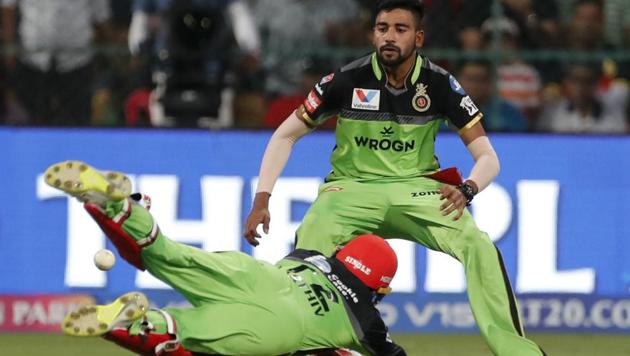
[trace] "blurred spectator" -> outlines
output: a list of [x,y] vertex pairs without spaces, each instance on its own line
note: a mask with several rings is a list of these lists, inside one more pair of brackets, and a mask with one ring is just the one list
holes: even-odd
[[569,31],[565,31],[567,43],[563,41],[569,47],[573,49],[588,50],[610,48],[610,46],[605,40],[603,36],[603,10],[601,2],[597,0],[579,0],[574,3],[573,12],[569,26]]
[[[252,73],[257,71],[260,48],[260,40],[249,8],[243,0],[135,0],[129,36],[129,45],[132,55],[149,57],[152,61],[151,68],[156,87],[150,99],[151,122],[157,126],[202,127],[227,127],[233,125],[234,82],[230,82],[230,65]],[[236,53],[231,40],[235,39],[243,53]],[[258,112],[265,110],[263,105]]]
[[[546,0],[502,0],[502,14],[514,22],[518,28],[518,40],[523,48],[553,47],[557,42],[559,27],[557,16],[557,8],[555,2]],[[469,50],[480,50],[483,45],[483,38],[480,27],[485,20],[493,16],[492,7],[494,1],[480,0],[462,0],[463,4],[460,13],[454,20],[459,28],[458,37],[461,48]]]
[[603,0],[604,22],[604,37],[607,42],[608,43],[618,48],[625,47],[625,48],[630,47],[630,2],[627,0]]
[[[573,3],[573,12],[570,23],[563,33],[564,35],[563,43],[567,49],[585,52],[585,53],[597,51],[609,51],[614,48],[603,38],[604,30],[604,18],[602,5],[601,1],[595,0],[578,0]],[[564,61],[554,61],[540,67],[544,78],[549,82],[546,86],[545,91],[545,100],[555,100],[553,97],[559,94],[557,84],[564,79],[559,76],[563,73],[562,69]],[[609,81],[619,77],[627,77],[629,73],[629,65],[628,61],[617,61],[610,58],[601,61],[601,68],[598,69],[601,76],[600,81]]]
[[490,18],[483,23],[481,29],[483,35],[486,48],[491,48],[493,43],[493,36],[495,32],[500,34],[500,48],[502,55],[502,59],[497,68],[497,82],[498,92],[500,96],[517,107],[528,120],[533,123],[537,117],[540,111],[542,86],[538,72],[533,66],[518,58],[515,53],[519,48],[519,29],[515,22],[506,17]]
[[498,96],[493,96],[493,84],[494,80],[492,72],[492,67],[490,62],[481,60],[475,61],[467,61],[460,65],[457,71],[457,79],[466,92],[480,108],[484,115],[483,122],[485,129],[489,131],[527,131],[528,127],[528,122],[514,105],[504,100]]
[[94,52],[92,46],[94,41],[107,38],[110,9],[108,0],[2,0],[3,39],[6,46],[19,49],[20,57],[8,56],[6,65],[9,72],[13,74],[12,85],[19,99],[28,111],[32,123],[36,125],[58,125],[81,126],[90,125],[91,105],[94,75],[92,65]]
[[123,103],[131,91],[139,86],[135,68],[130,62],[128,52],[126,48],[128,33],[131,17],[132,0],[116,0],[110,2],[111,8],[111,34],[104,50],[96,55],[94,63],[94,68],[98,74],[95,80],[95,87],[92,99],[92,125],[99,126],[124,126],[124,116]]
[[[268,128],[276,128],[297,108],[302,104],[309,93],[315,85],[326,75],[330,73],[326,71],[331,68],[324,63],[319,63],[319,61],[311,60],[306,67],[302,75],[301,86],[296,92],[290,95],[282,95],[270,101],[263,122],[263,127]],[[334,129],[336,125],[336,120],[330,119],[325,122],[320,128],[330,129]]]
[[[616,48],[626,47],[630,46],[630,2],[627,0],[601,0],[600,2],[603,9],[603,36],[606,42]],[[581,0],[556,0],[562,23],[566,24],[570,22],[573,16],[575,5]]]
[[598,65],[590,65],[581,63],[568,65],[563,82],[563,96],[560,100],[547,104],[538,124],[538,129],[544,131],[571,133],[615,133],[620,134],[627,132],[628,94],[628,88],[624,85],[615,85],[613,90],[608,90],[604,92],[598,91],[598,80],[599,76]]
[[[308,57],[313,53],[304,53],[304,51],[320,50],[331,45],[347,46],[354,43],[362,43],[361,38],[355,37],[364,37],[365,30],[357,19],[360,13],[357,3],[353,0],[257,0],[255,10],[256,18],[265,46],[263,64],[267,73],[266,90],[271,96],[280,95],[292,95],[301,88],[302,73],[306,67],[307,61],[303,59]],[[333,53],[326,53],[331,59]]]

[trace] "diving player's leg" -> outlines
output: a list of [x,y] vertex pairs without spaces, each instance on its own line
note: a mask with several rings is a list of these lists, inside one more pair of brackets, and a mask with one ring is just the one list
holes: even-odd
[[[199,353],[233,355],[276,355],[292,353],[300,348],[304,339],[304,325],[303,314],[311,310],[304,310],[304,306],[297,302],[295,296],[286,294],[287,287],[270,293],[250,294],[250,302],[238,302],[208,303],[192,308],[168,308],[160,310],[150,309],[148,301],[142,293],[136,292],[127,293],[108,305],[88,305],[68,314],[61,325],[64,333],[71,336],[90,337],[102,337],[136,353],[147,355],[191,356],[192,352]],[[288,279],[283,272],[284,280]]]
[[116,247],[121,257],[137,268],[144,270],[140,255],[141,246],[134,237],[125,232],[122,227],[132,210],[132,203],[129,199],[131,192],[131,182],[124,174],[117,172],[102,172],[82,161],[65,161],[51,165],[44,173],[45,182],[52,187],[61,190],[85,203],[85,208],[113,243]]
[[127,349],[140,354],[182,356],[189,356],[193,354],[184,349],[179,340],[175,321],[166,311],[149,309],[149,303],[145,295],[139,292],[131,292],[121,296],[111,303],[106,305],[87,305],[67,314],[62,323],[62,329],[64,333],[71,336],[88,337],[94,337],[101,336]]
[[[127,197],[132,188],[125,185],[123,190],[117,184],[130,181],[121,172],[111,177],[82,162],[74,161],[67,161],[52,165],[45,173],[46,182],[59,189],[85,202],[85,208],[113,243],[122,258],[139,269],[145,269],[184,295],[192,305],[198,305],[203,301],[231,299],[238,297],[238,293],[230,291],[237,284],[250,283],[249,270],[257,267],[257,262],[249,256],[239,252],[209,253],[193,247],[172,241],[162,234],[149,210]],[[238,285],[237,290],[244,289]]]
[[[64,330],[68,335],[83,336],[103,336],[123,347],[142,354],[151,354],[161,348],[187,350],[201,353],[235,355],[271,355],[288,354],[299,349],[305,338],[305,318],[307,313],[313,313],[312,301],[302,288],[287,276],[287,272],[269,264],[263,264],[249,272],[259,284],[250,284],[245,297],[236,295],[241,291],[223,286],[234,294],[234,299],[201,304],[193,308],[168,308],[161,310],[147,310],[149,304],[141,293],[130,293],[105,306],[87,306],[69,314],[63,324]],[[336,306],[345,313],[344,305]],[[327,315],[315,319],[331,317]]]
[[364,233],[373,233],[378,229],[383,220],[387,207],[387,197],[379,191],[375,185],[368,183],[362,183],[351,181],[336,181],[323,184],[320,188],[318,196],[308,210],[296,234],[296,248],[319,251],[325,255],[331,255],[335,250],[337,246],[343,245],[354,237]]
[[[232,355],[276,355],[289,354],[297,350],[304,338],[304,322],[301,317],[303,311],[294,309],[295,300],[285,298],[281,298],[272,303],[266,301],[262,306],[253,298],[251,303],[208,303],[195,308],[181,309],[173,309],[169,308],[165,310],[177,321],[177,332],[179,340],[186,349],[191,351],[211,354]],[[265,295],[251,297],[261,299],[271,296]]]

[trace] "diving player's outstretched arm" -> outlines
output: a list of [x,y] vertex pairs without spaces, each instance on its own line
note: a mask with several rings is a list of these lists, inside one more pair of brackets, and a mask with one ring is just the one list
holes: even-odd
[[267,146],[261,163],[258,186],[256,192],[253,205],[247,218],[244,228],[244,236],[251,245],[256,246],[260,243],[256,239],[262,236],[255,230],[259,224],[263,224],[263,230],[266,234],[269,230],[270,215],[268,209],[268,202],[270,197],[275,183],[280,175],[288,160],[294,144],[302,137],[311,131],[311,130],[294,112],[278,127],[272,136]]
[[[470,128],[460,133],[461,138],[475,161],[470,174],[465,183],[472,188],[470,192],[470,199],[479,192],[486,188],[494,179],[498,173],[500,168],[498,157],[487,136],[481,123],[477,122]],[[443,214],[446,215],[457,209],[457,213],[453,219],[458,220],[461,216],[465,207],[469,201],[461,190],[446,185],[440,188],[440,192],[446,201],[441,207]]]

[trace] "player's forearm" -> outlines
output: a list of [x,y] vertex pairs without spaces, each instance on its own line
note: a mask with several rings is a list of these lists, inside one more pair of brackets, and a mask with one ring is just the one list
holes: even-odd
[[293,147],[293,142],[289,139],[276,137],[274,134],[269,142],[262,159],[257,190],[256,193],[265,192],[271,194],[271,193],[276,182],[287,162]]
[[263,157],[260,170],[257,193],[265,192],[271,194],[274,185],[285,166],[288,160],[294,144],[298,140],[311,130],[293,113],[278,127],[272,136],[268,144]]
[[478,190],[477,193],[483,190],[492,182],[499,172],[500,168],[500,165],[498,157],[491,144],[487,136],[481,136],[472,141],[467,147],[473,158],[475,163],[467,180],[473,181],[476,185]]

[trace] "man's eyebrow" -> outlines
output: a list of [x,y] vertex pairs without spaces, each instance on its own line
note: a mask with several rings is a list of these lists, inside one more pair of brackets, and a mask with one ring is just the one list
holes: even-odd
[[[408,28],[412,27],[408,24],[404,23],[396,23],[392,25],[395,27],[403,27]],[[390,24],[384,21],[383,21],[375,23],[375,26],[390,26]]]

